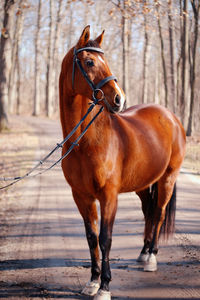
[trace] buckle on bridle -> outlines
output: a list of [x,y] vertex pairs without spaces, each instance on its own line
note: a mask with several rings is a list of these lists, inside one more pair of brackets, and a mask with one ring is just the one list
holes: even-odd
[[[98,102],[103,100],[105,97],[104,92],[100,89],[96,88],[98,89],[94,89],[93,92],[92,96],[93,100]],[[101,97],[99,98],[97,98],[97,94],[100,92],[101,93]]]

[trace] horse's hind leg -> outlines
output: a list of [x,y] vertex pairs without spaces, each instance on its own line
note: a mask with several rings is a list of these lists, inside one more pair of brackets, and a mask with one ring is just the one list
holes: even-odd
[[[158,251],[158,242],[160,231],[164,221],[166,213],[166,208],[169,202],[171,202],[170,203],[172,207],[173,202],[175,203],[176,198],[173,192],[175,188],[175,183],[178,173],[177,171],[173,171],[169,167],[166,172],[160,179],[158,182],[158,196],[157,205],[155,209],[154,220],[153,238],[150,245],[149,252],[149,256],[148,260],[145,265],[144,270],[145,271],[156,271],[157,269],[157,264],[156,255]],[[174,209],[168,212],[170,221],[166,225],[165,223],[166,229],[166,233],[168,234],[172,233],[171,230],[171,225],[174,224],[175,214],[175,206]]]
[[146,262],[147,258],[148,260],[149,253],[148,255],[149,251],[150,243],[152,239],[153,217],[152,219],[152,205],[153,207],[152,200],[150,191],[150,187],[146,189],[136,193],[137,194],[141,200],[142,204],[142,209],[144,216],[145,220],[144,237],[144,245],[140,254],[138,258],[137,257],[137,262],[142,263]]
[[92,296],[96,294],[98,290],[100,285],[99,285],[98,281],[100,274],[100,262],[98,244],[98,216],[96,206],[96,204],[93,198],[85,197],[74,191],[73,192],[73,196],[79,210],[83,218],[86,232],[86,235],[90,251],[91,259],[91,278],[89,282],[88,282],[82,292],[83,294]]

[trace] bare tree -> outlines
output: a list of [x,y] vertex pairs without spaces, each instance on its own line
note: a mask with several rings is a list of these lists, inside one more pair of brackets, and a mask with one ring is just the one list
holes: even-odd
[[[19,55],[21,43],[23,29],[24,21],[24,12],[25,6],[19,6],[19,17],[18,15],[19,21],[19,25],[17,38],[16,45],[17,43],[16,60],[16,71],[17,75],[16,90],[16,113],[19,114],[20,112],[20,107],[21,91],[20,86],[21,88],[21,74],[20,59],[20,55]],[[20,1],[23,2],[23,0]]]
[[155,2],[157,13],[157,22],[159,33],[160,45],[161,55],[163,71],[163,80],[165,92],[165,106],[168,107],[168,92],[167,75],[166,64],[165,60],[164,49],[164,42],[163,38],[161,25],[160,18],[160,5],[158,1],[156,0]]
[[187,129],[187,134],[189,137],[192,133],[192,128],[194,108],[195,89],[196,77],[196,53],[198,37],[199,24],[199,17],[200,5],[200,1],[191,0],[191,2],[193,10],[195,23],[194,28],[194,43],[192,49],[192,57],[190,77],[191,92],[190,96],[190,100],[189,117]]
[[40,112],[40,93],[39,89],[40,85],[39,62],[39,58],[40,42],[39,37],[41,25],[41,0],[38,0],[37,22],[37,25],[35,35],[35,65],[34,69],[35,73],[34,76],[34,100],[33,111],[33,115],[37,116]]
[[156,50],[156,57],[157,57],[156,61],[156,65],[154,65],[155,70],[154,85],[154,102],[158,104],[161,104],[162,97],[161,96],[161,92],[162,80],[161,76],[162,72],[161,70],[162,66],[161,65],[161,61],[160,52],[158,48]]
[[147,5],[146,0],[143,0],[143,6],[144,26],[144,41],[143,60],[143,79],[142,98],[142,103],[147,103],[148,93],[148,80],[147,75],[148,69],[148,65],[150,50],[149,36],[147,18],[146,7]]
[[176,107],[176,75],[175,56],[175,47],[174,43],[175,39],[174,34],[174,23],[172,13],[172,0],[168,0],[168,23],[169,37],[170,55],[170,66],[171,84],[171,90],[172,104],[172,108],[175,113]]
[[46,114],[48,117],[52,116],[53,112],[53,108],[54,94],[55,90],[54,89],[54,84],[53,80],[54,78],[53,73],[54,75],[53,62],[53,30],[54,26],[53,22],[54,4],[54,0],[50,0],[49,5],[50,5],[49,24],[48,44],[47,45],[47,63],[46,82]]
[[0,131],[8,126],[7,112],[8,106],[8,88],[9,76],[11,65],[11,39],[12,35],[11,33],[13,28],[12,24],[14,12],[14,7],[15,1],[13,0],[5,0],[4,3],[4,8],[3,27],[1,32],[0,51],[0,71],[1,69],[0,76]]
[[126,9],[127,9],[127,4],[125,0],[123,0],[123,4],[122,22],[122,53],[123,71],[123,89],[126,95],[126,102],[128,107],[130,103],[129,94],[129,34],[130,36],[129,27],[129,20]]
[[181,52],[182,58],[182,82],[181,97],[180,101],[181,107],[181,118],[183,125],[185,121],[185,109],[187,101],[188,82],[189,76],[188,48],[189,44],[189,38],[188,33],[189,35],[188,16],[188,0],[184,0],[183,15],[183,25],[182,44],[182,54]]
[[53,44],[53,52],[52,56],[53,62],[53,72],[52,77],[54,88],[53,97],[54,95],[53,103],[55,107],[55,111],[58,104],[58,81],[60,68],[59,65],[59,57],[58,52],[60,40],[61,25],[62,17],[61,15],[62,11],[63,0],[59,0],[58,2],[58,6],[56,18],[55,32]]
[[74,32],[73,25],[73,19],[74,11],[72,5],[72,3],[68,2],[70,3],[67,3],[66,9],[68,9],[70,14],[69,19],[69,30],[68,28],[69,33],[67,37],[67,43],[68,47],[71,47],[72,45],[72,37]]
[[19,92],[19,88],[17,86],[17,81],[19,84],[19,81],[17,77],[20,76],[18,60],[19,58],[19,49],[21,38],[23,27],[24,14],[23,11],[23,4],[24,0],[20,0],[19,3],[16,13],[16,17],[14,34],[13,38],[12,47],[12,57],[10,74],[9,79],[8,96],[9,94],[9,112],[13,113],[16,112],[17,106],[17,93]]

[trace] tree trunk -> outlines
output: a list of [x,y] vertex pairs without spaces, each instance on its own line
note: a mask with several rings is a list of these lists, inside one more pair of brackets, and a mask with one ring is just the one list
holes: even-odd
[[68,8],[70,13],[69,22],[69,26],[68,30],[69,34],[67,36],[67,48],[70,49],[68,48],[72,47],[72,39],[74,32],[73,24],[74,14],[73,3],[69,2],[68,3],[68,7],[65,8]]
[[[1,101],[2,98],[0,98],[0,132],[3,130],[8,128],[8,122],[7,113],[6,113],[3,101]],[[1,97],[1,93],[0,92],[0,97]]]
[[188,98],[187,100],[188,82],[189,72],[188,67],[189,69],[188,58],[188,44],[189,46],[188,39],[188,32],[189,34],[188,27],[188,0],[184,0],[183,15],[183,26],[182,45],[182,82],[181,97],[180,101],[181,107],[180,106],[181,112],[181,120],[184,125],[185,121],[185,116],[186,112],[185,110],[187,102]]
[[129,35],[130,35],[129,31],[128,22],[129,22],[126,11],[126,1],[124,0],[123,2],[123,6],[122,25],[122,36],[123,52],[122,56],[123,66],[123,89],[125,93],[126,97],[126,101],[127,107],[130,106],[129,89]]
[[11,65],[11,40],[12,24],[14,13],[14,8],[15,0],[5,0],[4,5],[4,12],[3,25],[0,44],[0,99],[0,131],[7,127],[8,125],[7,113],[8,107],[8,90],[9,76]]
[[56,111],[58,108],[58,97],[59,99],[58,90],[58,81],[60,68],[60,64],[59,60],[58,51],[60,41],[61,21],[61,16],[63,0],[59,0],[57,13],[56,20],[55,31],[53,49],[53,53],[52,57],[53,61],[53,75],[52,73],[53,82],[54,94],[53,92],[54,97],[53,101],[54,105],[54,110]]
[[[144,10],[143,14],[144,18],[144,43],[143,60],[143,80],[142,97],[142,103],[147,103],[148,93],[148,77],[147,73],[148,69],[148,65],[150,50],[149,40],[149,36],[147,28],[147,16]],[[146,0],[144,1],[144,5],[146,5]]]
[[[19,114],[20,112],[20,106],[21,92],[20,88],[21,82],[21,76],[20,59],[19,55],[20,49],[22,36],[24,21],[24,13],[22,7],[21,9],[21,13],[19,16],[19,27],[17,39],[17,45],[16,62],[16,70],[17,74],[16,91],[16,113]],[[25,0],[21,0],[22,3]]]
[[55,77],[53,77],[53,26],[53,20],[54,4],[54,0],[50,0],[49,5],[50,3],[50,7],[49,26],[48,44],[47,49],[47,62],[46,81],[46,115],[49,117],[51,117],[53,113],[54,90],[54,84],[53,79],[55,79]]
[[17,54],[16,66],[17,76],[16,91],[16,114],[19,115],[20,113],[20,106],[21,92],[20,88],[21,80],[20,63],[19,56],[19,51],[18,49]]
[[[155,67],[154,71],[155,69],[154,90],[154,103],[159,104],[160,104],[160,98],[161,100],[160,93],[160,65],[161,65],[160,61],[160,57],[158,47],[156,47],[156,54],[157,58],[155,66],[153,67]],[[156,42],[157,44],[157,39]]]
[[169,36],[170,54],[170,59],[171,85],[171,98],[172,96],[171,102],[171,106],[174,113],[176,110],[176,76],[175,57],[175,49],[174,40],[175,42],[174,33],[174,24],[172,14],[172,0],[168,0],[168,22]]
[[191,74],[190,82],[191,86],[190,103],[189,113],[189,117],[187,129],[187,136],[191,136],[192,132],[192,128],[194,108],[195,87],[196,77],[196,51],[198,39],[198,26],[199,16],[200,6],[200,2],[199,0],[196,6],[195,4],[195,0],[191,0],[191,2],[193,10],[195,22],[194,33],[194,43],[192,51],[192,55]]
[[164,43],[162,33],[161,25],[160,20],[159,5],[160,5],[157,0],[156,3],[157,17],[157,21],[159,32],[160,43],[161,55],[163,71],[163,79],[165,94],[165,106],[168,107],[168,91],[167,76],[166,65],[164,53]]
[[[176,85],[176,106],[177,108],[176,113],[181,120],[181,108],[180,110],[181,104],[181,76],[182,58],[182,50],[180,50],[180,52],[178,55],[178,57],[176,67],[177,72]],[[179,0],[179,9],[180,13],[179,20],[180,27],[179,27],[180,45],[182,44],[183,26],[183,22],[182,17],[183,15],[182,0]]]
[[17,101],[17,97],[16,97],[18,89],[17,88],[17,75],[19,75],[19,72],[17,72],[17,64],[19,48],[19,44],[21,39],[23,24],[23,10],[21,7],[23,3],[24,0],[20,0],[18,9],[17,9],[15,26],[13,42],[12,53],[12,62],[10,74],[9,79],[9,88],[8,92],[9,98],[9,112],[12,113],[16,113]]
[[37,26],[35,34],[35,63],[34,70],[35,68],[34,81],[34,100],[33,111],[33,115],[35,116],[39,115],[40,111],[40,90],[39,92],[40,84],[40,76],[39,59],[39,55],[40,43],[39,38],[41,23],[41,0],[38,0],[38,4],[37,21]]
[[16,39],[18,27],[18,17],[17,17],[15,26],[14,35],[12,46],[11,63],[11,67],[9,76],[8,89],[8,111],[9,113],[13,113],[14,111],[15,93],[16,84],[15,86],[16,65]]

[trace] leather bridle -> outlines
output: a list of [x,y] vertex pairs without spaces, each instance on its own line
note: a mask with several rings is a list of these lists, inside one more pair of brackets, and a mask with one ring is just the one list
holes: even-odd
[[[101,88],[108,82],[112,80],[117,81],[117,78],[113,75],[107,77],[103,79],[98,83],[95,85],[93,81],[90,79],[88,75],[85,71],[82,65],[80,60],[77,56],[80,52],[85,51],[91,51],[100,53],[104,54],[104,52],[101,48],[91,47],[85,47],[78,49],[74,48],[73,64],[72,77],[72,86],[73,90],[74,88],[75,66],[77,65],[80,71],[86,80],[93,92],[92,95],[92,99],[97,105],[100,101],[104,101],[109,111],[114,112],[114,110],[107,100],[106,99],[103,91]],[[101,97],[99,98],[97,98],[97,94],[100,93],[101,93]]]

